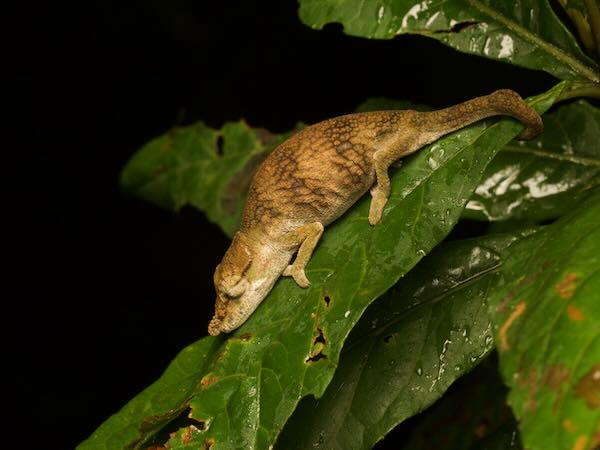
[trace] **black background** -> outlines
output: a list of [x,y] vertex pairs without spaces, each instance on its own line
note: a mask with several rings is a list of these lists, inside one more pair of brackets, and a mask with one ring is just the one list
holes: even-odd
[[513,88],[525,96],[541,92],[554,82],[548,75],[462,54],[422,37],[404,36],[388,41],[371,41],[345,36],[340,25],[330,25],[318,32],[299,23],[295,0],[245,2],[145,0],[124,2],[92,1],[18,10],[11,28],[9,93],[18,100],[8,110],[16,125],[7,133],[16,143],[4,146],[7,192],[5,206],[6,281],[3,352],[10,381],[5,392],[12,400],[9,415],[17,419],[3,441],[27,435],[26,448],[71,448],[89,435],[104,419],[158,377],[180,348],[204,336],[213,304],[212,271],[229,243],[226,237],[200,213],[188,207],[176,215],[122,194],[117,183],[119,171],[138,147],[173,127],[202,120],[215,127],[244,118],[250,125],[278,132],[288,130],[299,120],[309,123],[349,112],[368,97],[383,96],[443,107],[500,88]]

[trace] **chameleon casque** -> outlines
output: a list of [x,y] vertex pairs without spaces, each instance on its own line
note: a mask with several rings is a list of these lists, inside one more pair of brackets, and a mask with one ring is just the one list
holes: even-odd
[[518,139],[531,139],[544,129],[540,116],[522,100],[518,94],[510,90],[499,90],[489,95],[475,98],[448,108],[430,112],[418,112],[411,110],[393,110],[351,114],[326,120],[305,128],[277,147],[260,166],[251,183],[240,228],[213,275],[217,296],[214,316],[207,329],[211,335],[232,331],[244,323],[270,291],[280,276],[291,276],[301,288],[310,286],[304,270],[326,226],[338,218],[369,190],[372,196],[368,220],[372,226],[379,223],[390,193],[389,166],[401,158],[451,132],[490,116],[503,115],[518,119],[525,127]]

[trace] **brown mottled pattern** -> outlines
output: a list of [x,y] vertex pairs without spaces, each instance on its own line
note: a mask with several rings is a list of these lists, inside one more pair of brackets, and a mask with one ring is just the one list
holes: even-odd
[[[306,128],[282,144],[269,155],[254,176],[245,207],[241,227],[215,273],[214,283],[217,293],[216,312],[209,326],[209,333],[213,335],[234,330],[242,324],[258,306],[281,275],[292,276],[301,288],[310,284],[304,270],[322,234],[325,226],[340,216],[369,189],[373,188],[368,220],[371,225],[376,225],[382,220],[385,206],[390,194],[390,180],[387,172],[390,164],[448,133],[493,115],[509,115],[519,120],[526,126],[521,138],[532,137],[542,129],[542,119],[512,91],[501,90],[484,97],[477,98],[440,111],[418,113],[414,111],[384,111],[354,114],[331,119]],[[505,325],[506,331],[515,317],[510,316]]]
[[265,224],[270,222],[302,219],[301,223],[321,222],[325,225],[336,219],[371,187],[376,179],[372,155],[378,149],[377,145],[379,140],[398,128],[405,112],[392,111],[353,114],[324,121],[303,130],[278,147],[267,159],[256,174],[249,192],[241,229],[246,229],[261,223]]
[[[542,130],[542,122],[536,112],[526,106],[518,94],[509,90],[499,90],[490,95],[476,98],[448,108],[432,112],[396,111],[381,111],[354,114],[333,118],[306,128],[279,146],[265,161],[256,174],[250,188],[240,230],[246,230],[260,224],[271,226],[292,221],[296,226],[317,221],[325,226],[340,216],[374,184],[376,178],[373,157],[375,151],[400,145],[405,147],[408,154],[443,135],[484,118],[500,114],[511,116],[528,125],[520,137],[527,140]],[[382,158],[397,157],[403,152],[400,148],[398,153],[390,152]]]

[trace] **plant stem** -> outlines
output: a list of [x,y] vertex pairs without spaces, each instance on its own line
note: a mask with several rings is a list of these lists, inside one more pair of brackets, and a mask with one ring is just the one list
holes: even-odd
[[590,98],[600,99],[600,84],[592,82],[584,81],[574,81],[569,83],[563,90],[555,102],[559,102],[575,98],[587,97]]

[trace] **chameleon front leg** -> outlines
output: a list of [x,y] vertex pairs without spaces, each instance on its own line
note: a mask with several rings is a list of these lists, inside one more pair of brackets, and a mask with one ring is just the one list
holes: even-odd
[[293,264],[289,265],[283,272],[283,276],[292,276],[298,285],[303,288],[309,287],[310,283],[305,274],[305,267],[309,261],[316,246],[323,232],[324,228],[320,222],[315,222],[300,227],[294,230],[287,236],[291,245],[300,245],[300,246]]

